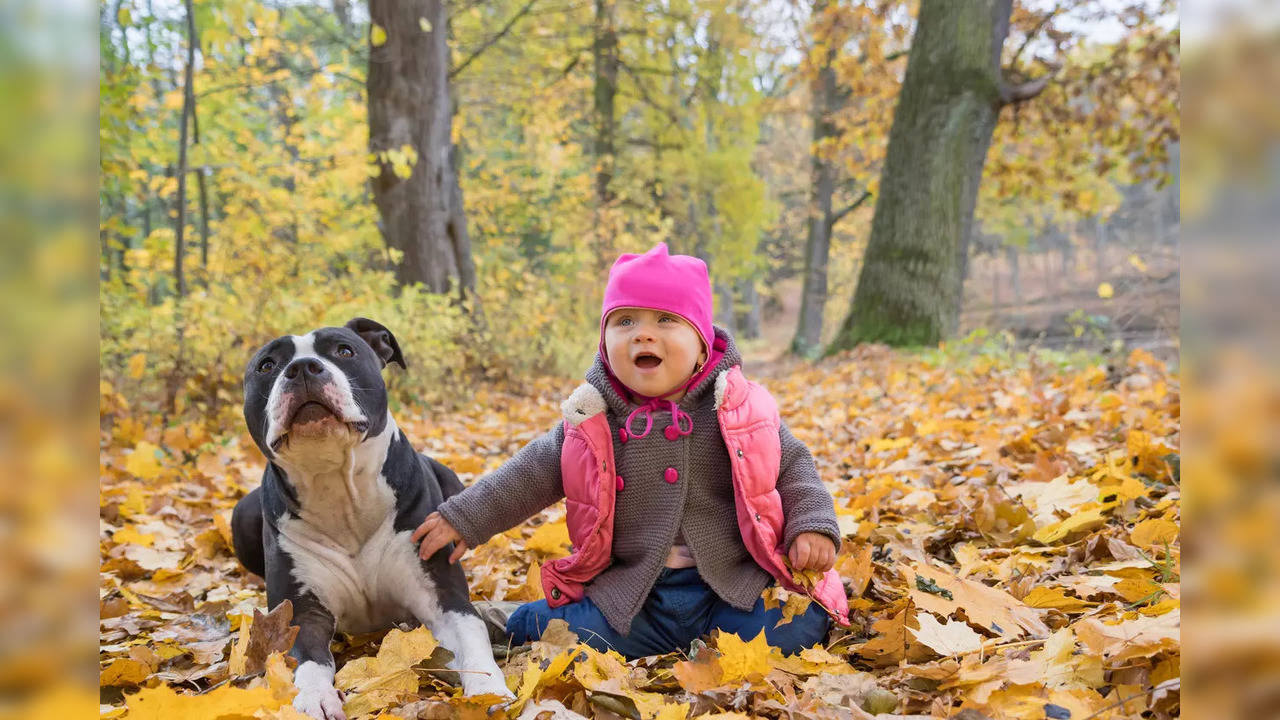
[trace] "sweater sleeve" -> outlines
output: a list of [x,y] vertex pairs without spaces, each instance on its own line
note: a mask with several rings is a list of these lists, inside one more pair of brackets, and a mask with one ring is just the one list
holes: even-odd
[[817,532],[828,536],[839,552],[841,539],[832,497],[820,478],[810,452],[806,446],[792,434],[784,421],[780,427],[781,458],[777,488],[782,501],[785,520],[784,535],[785,549],[789,550],[796,537],[802,532]]
[[554,429],[531,441],[510,460],[496,470],[441,504],[437,510],[458,532],[470,548],[478,547],[496,534],[512,528],[564,496],[561,474],[560,457],[564,436],[563,423],[558,423]]

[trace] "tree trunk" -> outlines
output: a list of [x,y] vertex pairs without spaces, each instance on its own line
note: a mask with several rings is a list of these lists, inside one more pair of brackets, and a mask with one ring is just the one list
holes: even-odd
[[726,282],[716,282],[715,291],[718,296],[719,313],[716,321],[731,334],[735,336],[738,334],[735,311],[735,301],[733,285]]
[[184,73],[184,99],[181,117],[178,164],[176,170],[177,178],[174,272],[176,292],[180,298],[186,295],[186,287],[183,262],[184,258],[185,194],[185,183],[187,171],[187,152],[188,128],[194,108],[193,73],[195,50],[195,30],[192,0],[185,0],[187,35],[187,55]]
[[396,174],[394,157],[381,155],[380,172],[371,184],[386,244],[404,253],[396,272],[399,284],[423,283],[431,292],[446,293],[453,287],[464,297],[475,289],[475,273],[453,153],[447,19],[443,0],[371,0],[369,8],[372,25],[385,33],[385,42],[375,47],[371,41],[367,91],[371,153],[398,153],[407,146],[416,154],[415,162],[400,162],[402,173],[408,164],[408,178]]
[[615,165],[615,103],[619,65],[616,9],[612,0],[596,0],[593,28],[593,57],[594,63],[593,114],[595,127],[594,158],[596,167],[595,188],[597,254],[601,263],[606,263],[613,250],[612,224],[603,220],[601,211],[612,204],[615,198],[612,183]]
[[741,282],[740,291],[744,302],[747,306],[747,310],[742,319],[741,326],[741,335],[743,339],[755,339],[761,337],[762,327],[762,316],[761,299],[755,283],[752,279],[748,278]]
[[1027,99],[1039,90],[1004,87],[999,70],[1000,53],[1007,33],[1012,0],[973,0],[966,2],[922,0],[910,57],[893,125],[869,242],[851,308],[830,351],[850,348],[866,340],[900,345],[932,344],[954,332],[958,324],[964,267],[978,186],[1001,104]]
[[1020,249],[1014,246],[1006,246],[1006,256],[1009,262],[1011,271],[1011,282],[1014,303],[1021,303],[1022,299],[1022,291],[1020,273]]
[[[820,349],[825,304],[827,300],[827,268],[833,224],[832,202],[836,180],[836,167],[822,155],[825,140],[836,136],[838,132],[833,122],[833,114],[842,102],[832,63],[839,49],[829,42],[825,52],[823,65],[811,84],[812,143],[810,148],[811,178],[803,284],[797,331],[791,343],[790,352],[807,357]],[[813,16],[819,17],[828,3],[821,0],[814,3]],[[823,34],[815,27],[815,42]]]

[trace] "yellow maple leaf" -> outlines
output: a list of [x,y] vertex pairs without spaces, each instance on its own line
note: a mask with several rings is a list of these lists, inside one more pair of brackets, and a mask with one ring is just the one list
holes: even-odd
[[1109,282],[1102,282],[1097,289],[1097,296],[1103,299],[1109,299],[1113,297],[1114,293],[1114,288]]
[[720,631],[718,635],[717,648],[721,654],[719,661],[723,682],[733,684],[761,681],[770,670],[770,648],[762,629],[751,641],[745,642],[736,634]]
[[349,716],[370,715],[391,705],[408,701],[416,697],[419,681],[412,667],[430,656],[439,645],[429,630],[423,626],[407,632],[394,628],[384,636],[376,657],[361,657],[350,661],[335,674],[334,686],[349,694],[343,708]]
[[149,547],[154,543],[155,535],[148,533],[141,533],[133,525],[126,525],[112,535],[112,540],[118,544],[129,543]]
[[1106,519],[1100,507],[1079,512],[1061,521],[1047,525],[1036,532],[1031,539],[1046,545],[1053,544],[1071,535],[1086,532],[1098,528],[1106,523]]
[[555,555],[564,553],[570,544],[570,540],[565,521],[560,521],[545,523],[537,528],[525,543],[525,549],[547,555]]
[[123,686],[135,686],[140,684],[148,678],[154,669],[146,663],[130,658],[117,658],[100,671],[100,686],[104,687]]
[[1130,534],[1130,541],[1136,546],[1145,548],[1162,546],[1166,543],[1172,544],[1177,541],[1179,530],[1178,526],[1165,518],[1149,518],[1136,524]]
[[126,470],[131,474],[143,480],[152,480],[159,476],[162,470],[157,455],[159,448],[145,440],[138,443],[126,461]]
[[375,23],[371,27],[370,44],[375,48],[384,45],[387,39],[387,32],[383,27]]
[[250,720],[258,710],[275,710],[282,704],[267,687],[243,689],[230,685],[223,685],[205,694],[195,695],[178,694],[171,686],[162,685],[155,688],[144,688],[126,699],[129,720],[170,720],[174,718],[217,718],[221,720]]

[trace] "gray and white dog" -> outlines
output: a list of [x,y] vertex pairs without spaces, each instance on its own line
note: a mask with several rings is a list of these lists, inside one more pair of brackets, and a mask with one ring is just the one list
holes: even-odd
[[449,545],[422,562],[409,536],[430,512],[463,487],[455,473],[436,461],[416,452],[389,412],[382,369],[390,362],[406,365],[393,333],[374,320],[355,318],[342,327],[325,327],[301,336],[281,336],[258,349],[246,369],[244,416],[252,437],[268,461],[261,484],[235,506],[232,525],[234,550],[244,567],[265,579],[269,608],[290,599],[299,631],[292,653],[297,658],[295,708],[322,720],[345,718],[340,697],[334,686],[335,662],[329,646],[336,629],[356,634],[407,622],[424,624],[455,658],[448,667],[458,670],[465,693],[511,695],[494,660],[485,626],[470,603],[462,566],[448,563]]

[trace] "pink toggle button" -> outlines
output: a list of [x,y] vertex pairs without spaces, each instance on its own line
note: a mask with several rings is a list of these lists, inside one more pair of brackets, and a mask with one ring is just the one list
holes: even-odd
[[675,441],[679,435],[677,430],[674,425],[670,425],[664,430],[664,434],[669,441]]
[[677,482],[679,475],[677,469],[670,467],[665,470],[664,476],[665,482],[673,484]]
[[629,438],[629,434],[625,428],[619,428],[618,434],[621,443],[626,443]]
[[621,491],[624,486],[624,481],[622,476],[618,475],[616,477],[616,490]]

